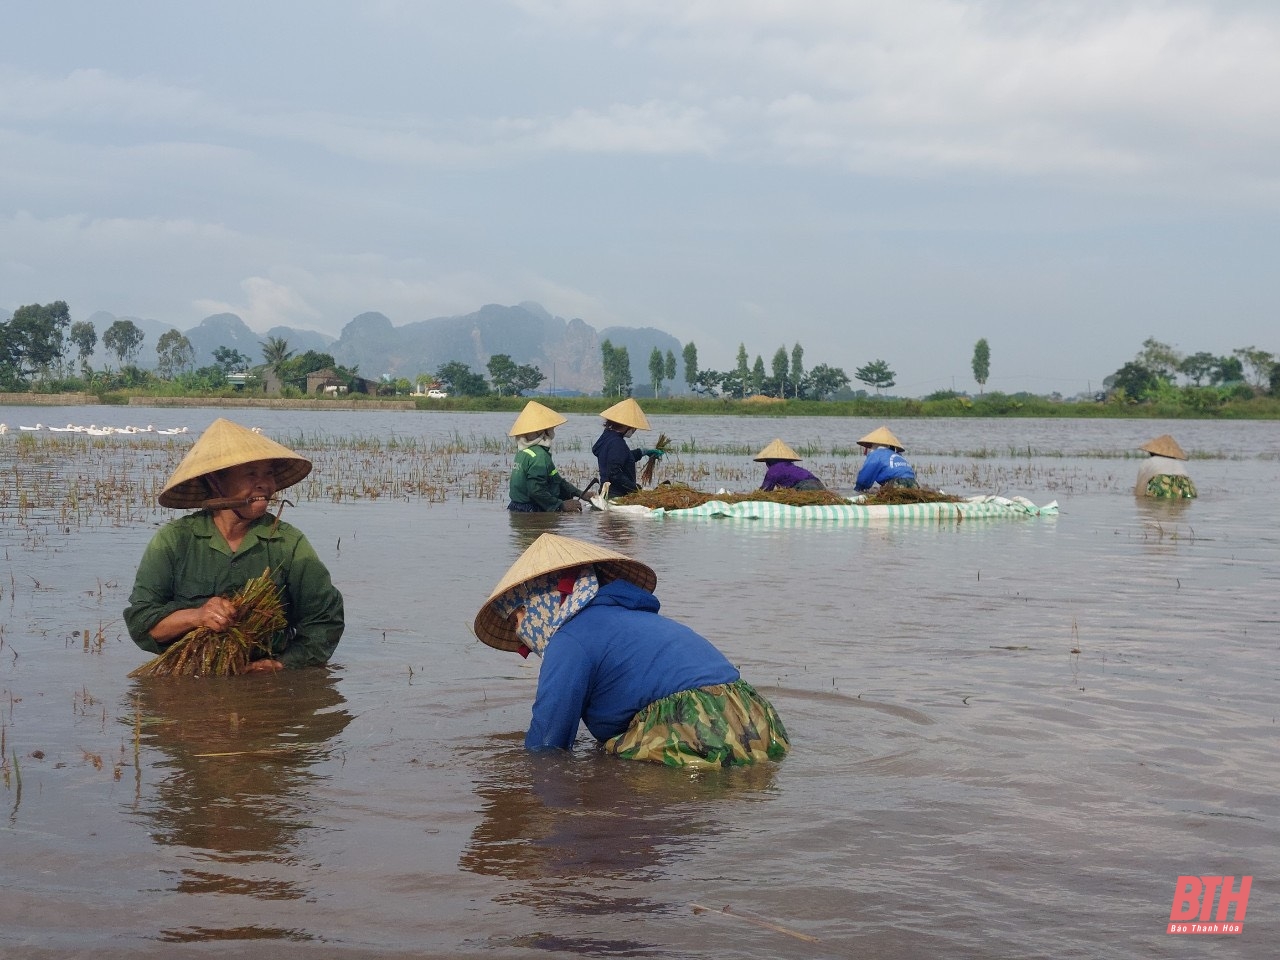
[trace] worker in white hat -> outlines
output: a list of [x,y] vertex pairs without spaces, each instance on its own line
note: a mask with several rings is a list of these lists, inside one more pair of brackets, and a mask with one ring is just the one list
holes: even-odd
[[1149,458],[1140,467],[1135,486],[1135,495],[1159,498],[1192,499],[1197,497],[1197,490],[1184,465],[1189,457],[1171,435],[1165,434],[1146,442],[1139,449],[1149,454]]

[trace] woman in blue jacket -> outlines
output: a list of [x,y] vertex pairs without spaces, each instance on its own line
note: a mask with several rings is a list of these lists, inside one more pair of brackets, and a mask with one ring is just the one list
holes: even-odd
[[882,487],[895,486],[915,488],[917,483],[913,468],[902,455],[906,450],[887,427],[881,426],[856,442],[862,446],[866,455],[866,460],[855,481],[855,491],[866,491],[878,484]]
[[606,751],[628,759],[648,760],[678,767],[709,768],[781,759],[790,749],[785,729],[773,706],[750,685],[715,646],[691,629],[660,614],[652,568],[622,555],[584,542],[548,533],[540,536],[511,567],[475,617],[476,637],[495,648],[541,655],[542,662],[526,745],[529,750],[571,749],[581,721]]

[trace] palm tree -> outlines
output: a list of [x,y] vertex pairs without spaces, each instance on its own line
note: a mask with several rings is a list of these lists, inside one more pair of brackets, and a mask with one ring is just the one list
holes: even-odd
[[294,351],[289,348],[286,338],[271,336],[264,342],[260,342],[264,362],[270,367],[272,371],[278,374],[280,366],[294,355]]

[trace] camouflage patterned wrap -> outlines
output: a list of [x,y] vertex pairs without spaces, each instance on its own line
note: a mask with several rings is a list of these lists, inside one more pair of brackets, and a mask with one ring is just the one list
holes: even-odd
[[1194,484],[1189,476],[1179,475],[1162,474],[1154,477],[1147,484],[1146,495],[1150,497],[1163,498],[1177,498],[1193,499],[1197,497],[1197,492]]
[[605,750],[622,758],[662,763],[666,766],[705,769],[783,759],[790,747],[786,731],[773,706],[746,681],[738,680],[731,683],[714,685],[679,692],[657,701],[637,713],[626,731],[605,743]]

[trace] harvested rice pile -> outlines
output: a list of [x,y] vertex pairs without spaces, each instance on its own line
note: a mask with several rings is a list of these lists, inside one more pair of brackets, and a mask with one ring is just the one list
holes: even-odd
[[238,610],[237,620],[222,632],[202,627],[195,629],[172,643],[159,655],[131,672],[129,677],[230,676],[244,672],[254,653],[269,651],[272,636],[287,625],[278,593],[268,569],[259,577],[247,583],[232,599]]
[[867,494],[861,502],[865,505],[897,505],[942,502],[949,502],[953,503],[964,502],[965,498],[944,493],[934,489],[923,487],[914,488],[890,486],[878,488],[874,493]]
[[[742,502],[765,501],[800,507],[805,506],[848,506],[851,501],[830,491],[802,491],[782,489],[767,492],[758,490],[742,494],[719,494],[705,493],[681,484],[663,484],[652,490],[643,490],[615,500],[618,505],[641,505],[652,509],[661,508],[669,510],[694,508],[713,500],[730,504]],[[964,502],[964,498],[928,488],[891,487],[866,495],[861,505],[892,505],[943,502]]]
[[713,500],[728,503],[763,501],[774,502],[793,506],[848,505],[849,500],[829,491],[806,491],[786,490],[762,491],[758,490],[743,494],[721,494],[705,493],[683,485],[673,484],[664,484],[652,490],[642,490],[613,501],[620,505],[640,505],[651,508],[662,508],[670,510],[696,507]]

